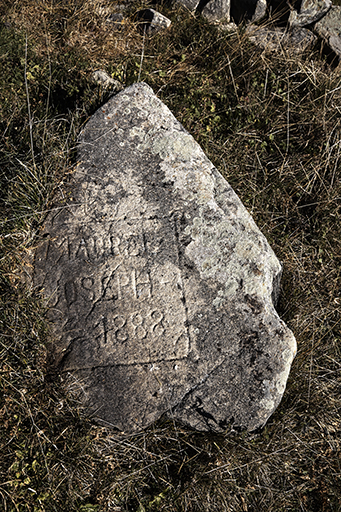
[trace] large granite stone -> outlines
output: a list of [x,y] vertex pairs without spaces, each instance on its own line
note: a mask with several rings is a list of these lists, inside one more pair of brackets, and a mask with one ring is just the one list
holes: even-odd
[[54,365],[77,381],[83,393],[83,401],[95,418],[126,432],[138,430],[151,424],[164,413],[198,430],[222,432],[229,427],[254,429],[264,424],[280,402],[296,349],[295,338],[273,308],[278,295],[281,267],[269,245],[232,189],[214,167],[194,140],[147,85],[140,82],[113,97],[91,117],[80,136],[78,154],[79,162],[64,196],[47,217],[41,243],[36,252],[34,281],[36,286],[41,287],[48,303],[54,341],[51,351]]
[[341,56],[341,6],[333,6],[323,19],[316,23],[314,29],[317,34],[325,40],[325,41],[336,54],[340,60]]

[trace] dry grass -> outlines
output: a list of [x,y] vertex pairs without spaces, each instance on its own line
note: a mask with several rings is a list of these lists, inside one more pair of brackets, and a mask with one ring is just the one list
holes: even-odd
[[[1,213],[0,260],[0,319],[1,331],[0,416],[1,420],[0,507],[6,511],[223,511],[249,512],[268,511],[341,511],[340,437],[341,433],[341,360],[340,356],[341,288],[341,211],[340,161],[341,151],[341,68],[329,65],[318,47],[296,57],[285,51],[273,55],[251,45],[241,30],[231,36],[179,9],[161,8],[174,22],[169,30],[159,35],[143,38],[131,16],[126,19],[120,32],[111,31],[104,14],[113,11],[115,2],[50,0],[5,2],[1,3],[0,48],[0,209]],[[241,197],[284,264],[279,313],[297,336],[298,350],[283,401],[264,429],[258,433],[219,436],[199,434],[162,420],[141,434],[123,437],[92,424],[81,409],[75,394],[68,394],[62,382],[47,379],[45,345],[49,337],[41,302],[35,291],[18,280],[17,273],[26,252],[36,243],[39,226],[54,194],[77,159],[73,148],[81,125],[109,95],[90,81],[91,71],[101,68],[128,86],[139,78],[148,82],[200,144]]]

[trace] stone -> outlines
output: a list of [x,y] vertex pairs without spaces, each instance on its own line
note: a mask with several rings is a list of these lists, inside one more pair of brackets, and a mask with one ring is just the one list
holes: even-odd
[[235,23],[239,24],[243,21],[250,21],[254,22],[258,21],[266,14],[266,10],[267,6],[266,0],[231,0],[230,12],[231,18]]
[[118,8],[117,10],[109,15],[106,20],[107,22],[113,30],[120,31],[125,27],[127,20],[127,16],[125,13],[124,9],[119,10]]
[[177,2],[184,6],[187,9],[194,13],[201,14],[209,21],[213,23],[222,21],[226,23],[230,22],[230,0],[177,0]]
[[228,23],[224,23],[220,24],[218,28],[219,30],[227,33],[231,33],[238,32],[238,27],[234,22],[230,22]]
[[314,27],[314,31],[324,40],[340,59],[341,57],[341,6],[333,6],[330,10],[324,17],[324,18],[317,22]]
[[177,4],[178,3],[182,5],[191,12],[195,12],[199,4],[199,1],[201,0],[177,0]]
[[317,37],[309,30],[304,28],[299,27],[295,27],[288,31],[287,36],[287,45],[293,53],[302,53],[306,50],[314,45],[317,41]]
[[167,28],[171,25],[171,20],[155,10],[150,8],[141,10],[136,13],[136,18],[140,25],[142,30],[146,30],[147,33],[151,35]]
[[299,13],[296,9],[292,9],[289,16],[289,25],[292,27],[302,27],[313,24],[324,16],[329,10],[332,4],[332,0],[303,0],[299,9]]
[[246,32],[251,42],[267,51],[274,52],[279,52],[286,50],[298,54],[303,52],[317,41],[317,37],[308,29],[296,27],[288,31],[283,27],[277,27],[273,26],[265,27],[266,26],[257,27],[251,25],[247,27]]
[[251,23],[255,23],[259,21],[265,17],[267,10],[267,4],[266,0],[258,0],[256,6],[256,8],[251,19]]
[[295,337],[279,317],[274,306],[278,297],[281,266],[265,238],[231,187],[214,167],[196,142],[146,84],[137,83],[114,96],[92,116],[79,136],[78,164],[60,198],[48,214],[35,255],[33,281],[46,299],[53,341],[50,351],[50,363],[66,377],[76,380],[82,392],[81,401],[98,422],[125,432],[140,431],[164,415],[200,431],[222,432],[236,428],[253,430],[264,425],[281,400],[296,349]]
[[201,0],[196,10],[203,15],[208,21],[213,22],[218,22],[222,21],[229,22],[230,20],[230,0],[211,0],[208,2],[204,1],[203,3]]
[[113,92],[122,90],[123,88],[122,84],[117,80],[116,80],[111,77],[103,70],[97,70],[92,73],[92,77],[93,81],[97,83],[99,86],[104,88],[105,89],[111,89]]

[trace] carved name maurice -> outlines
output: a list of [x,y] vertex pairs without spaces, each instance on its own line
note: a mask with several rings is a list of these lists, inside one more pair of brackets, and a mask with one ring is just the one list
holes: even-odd
[[96,419],[126,432],[146,427],[165,413],[199,430],[223,431],[230,427],[254,429],[264,424],[281,399],[296,348],[294,336],[276,314],[273,303],[277,296],[281,267],[269,245],[231,188],[216,170],[193,139],[146,84],[136,84],[113,98],[90,119],[80,137],[79,164],[74,171],[64,196],[47,217],[40,244],[35,253],[34,282],[46,297],[53,336],[50,352],[58,371],[74,376],[82,390],[84,403]]

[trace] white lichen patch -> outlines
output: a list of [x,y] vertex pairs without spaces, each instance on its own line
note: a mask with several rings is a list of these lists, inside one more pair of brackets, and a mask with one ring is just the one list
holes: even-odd
[[208,211],[204,208],[200,208],[200,217],[195,217],[191,225],[186,228],[186,233],[191,235],[192,241],[186,248],[186,254],[195,264],[203,278],[213,278],[224,285],[224,291],[220,290],[213,303],[215,307],[220,307],[226,299],[231,299],[240,288],[246,294],[263,298],[263,299],[271,297],[273,277],[280,272],[281,267],[273,252],[260,232],[250,228],[250,222],[246,211],[245,219],[239,219],[238,223],[233,223],[226,219],[217,205],[215,205],[215,213],[220,211],[220,222],[215,218],[214,224],[206,219]]
[[160,167],[163,171],[165,176],[164,181],[173,183],[173,191],[179,195],[184,201],[194,201],[200,205],[212,204],[214,208],[216,205],[214,198],[214,191],[215,185],[214,178],[209,171],[214,166],[209,162],[210,166],[207,166],[207,162],[202,159],[193,159],[189,162],[175,162],[166,159],[161,162]]
[[162,160],[167,160],[172,161],[176,160],[186,162],[191,161],[194,156],[198,156],[199,151],[202,152],[191,135],[179,131],[175,129],[169,129],[162,131],[156,128],[151,128],[142,135],[141,132],[137,133],[136,129],[132,129],[130,136],[136,135],[140,138],[141,143],[137,145],[137,149],[142,152],[148,149],[155,155],[159,155]]

